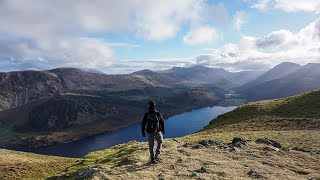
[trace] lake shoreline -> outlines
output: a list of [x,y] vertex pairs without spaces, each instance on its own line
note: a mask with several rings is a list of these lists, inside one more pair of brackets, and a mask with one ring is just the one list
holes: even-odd
[[[4,147],[4,149],[15,150],[27,152],[31,152],[41,154],[58,156],[71,157],[77,158],[82,156],[90,152],[103,149],[119,144],[134,140],[141,141],[145,141],[147,140],[142,138],[141,133],[140,124],[136,123],[125,127],[123,127],[114,131],[103,132],[90,136],[85,137],[74,141],[47,146],[38,147],[34,148]],[[169,125],[176,121],[182,121],[178,119],[185,116],[190,116],[193,114],[201,113],[205,114],[207,113],[206,121],[212,120],[216,116],[222,113],[223,109],[223,113],[236,108],[233,106],[226,107],[218,106],[213,106],[211,107],[205,107],[201,108],[193,109],[189,111],[174,115],[166,119],[166,127],[168,126],[173,129],[174,131],[166,130],[165,138],[170,138],[181,137],[182,135],[186,135],[186,130],[181,130],[177,131],[177,128],[172,128],[177,125]],[[200,130],[205,126],[201,125],[201,129],[199,125],[198,129],[192,130],[193,127],[187,131],[187,134],[193,133]],[[210,111],[217,111],[218,114],[214,115],[210,115]],[[80,149],[79,152],[71,150],[69,149],[76,149]],[[117,133],[125,137],[116,137]],[[68,152],[61,151],[66,148]],[[113,139],[118,139],[119,142],[117,142]],[[172,134],[176,130],[176,134]],[[95,142],[97,138],[99,142]],[[113,138],[111,137],[116,136]],[[130,136],[127,135],[130,134]]]

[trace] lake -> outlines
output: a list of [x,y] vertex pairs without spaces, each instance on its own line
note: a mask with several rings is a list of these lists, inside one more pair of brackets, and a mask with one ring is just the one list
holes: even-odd
[[[88,137],[72,142],[43,147],[40,147],[32,149],[23,149],[26,151],[42,154],[51,155],[63,156],[68,157],[81,157],[90,152],[100,150],[119,144],[134,140],[139,141],[146,141],[146,137],[142,137],[141,132],[141,128],[139,124],[135,124],[118,130],[113,132],[108,132]],[[193,133],[202,129],[214,118],[223,113],[228,112],[236,108],[237,107],[232,106],[226,107],[216,106],[214,107],[209,107],[197,109],[190,112],[187,112],[173,116],[165,120],[165,131],[164,138],[171,138],[180,137],[189,134]]]

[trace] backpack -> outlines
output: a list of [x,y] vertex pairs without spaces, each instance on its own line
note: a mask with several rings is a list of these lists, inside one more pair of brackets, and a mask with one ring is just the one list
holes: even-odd
[[148,112],[147,119],[147,130],[150,131],[148,132],[153,134],[157,133],[158,130],[159,132],[159,120],[160,120],[157,114],[159,113],[156,111],[152,112]]

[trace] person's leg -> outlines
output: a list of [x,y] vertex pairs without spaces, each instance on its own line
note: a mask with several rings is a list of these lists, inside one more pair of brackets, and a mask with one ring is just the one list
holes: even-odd
[[163,140],[163,137],[162,132],[159,132],[155,134],[155,137],[157,141],[156,158],[157,156],[159,158],[161,151],[162,144]]
[[154,142],[155,136],[152,134],[148,134],[148,143],[149,145],[150,157],[152,161],[154,158]]

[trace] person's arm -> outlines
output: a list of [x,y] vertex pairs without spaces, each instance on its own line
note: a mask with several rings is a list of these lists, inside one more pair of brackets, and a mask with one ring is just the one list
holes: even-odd
[[158,116],[160,120],[159,119],[160,127],[161,131],[163,135],[165,133],[164,120],[160,112],[158,112]]
[[142,134],[144,138],[146,136],[145,127],[147,123],[147,114],[145,114],[143,118],[143,120],[141,126]]

